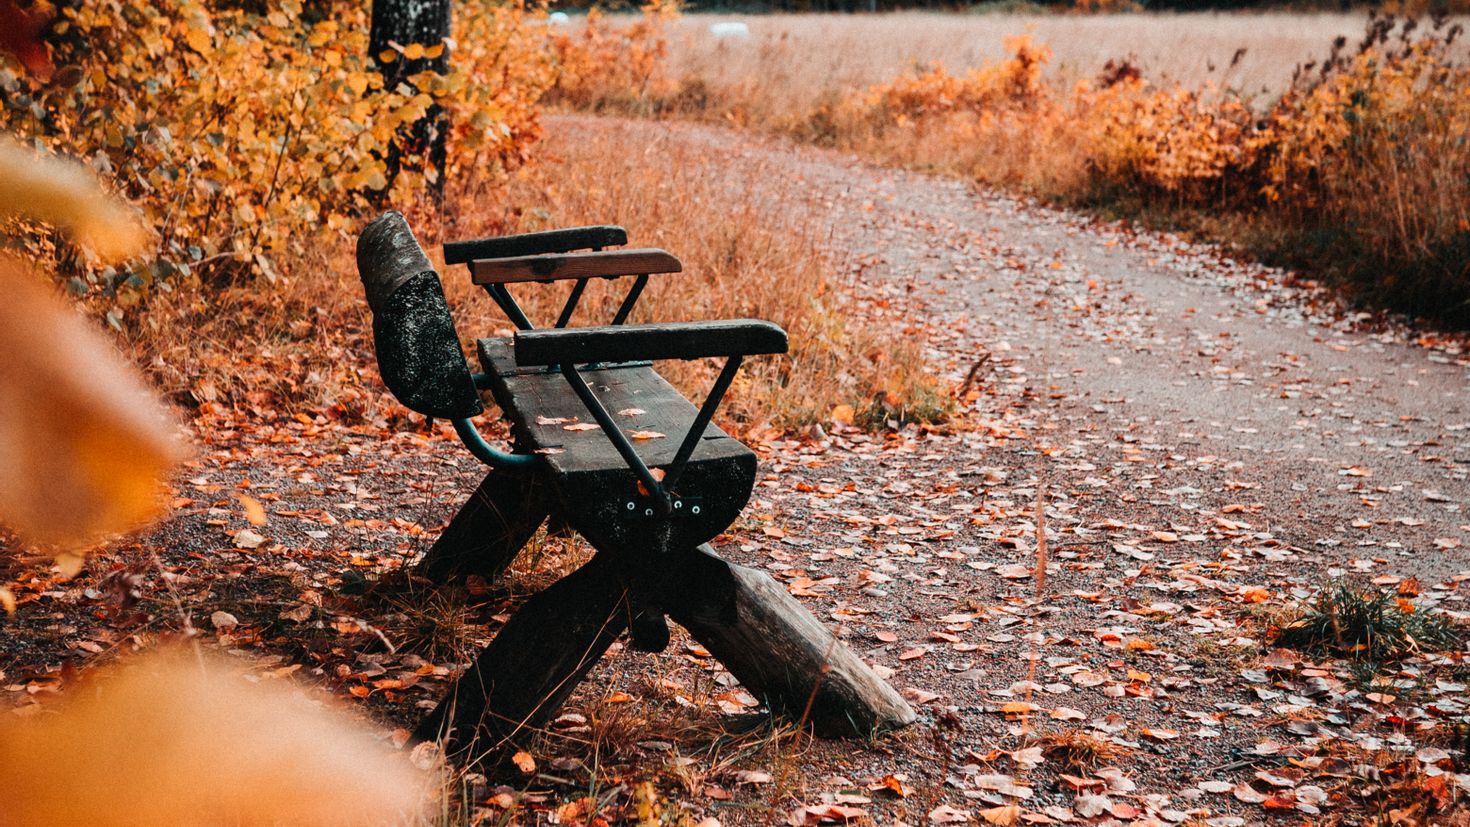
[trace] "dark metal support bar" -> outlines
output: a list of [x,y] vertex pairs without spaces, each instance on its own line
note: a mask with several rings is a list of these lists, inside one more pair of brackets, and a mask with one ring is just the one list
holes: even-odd
[[517,328],[524,330],[533,330],[534,326],[503,283],[486,285],[487,292]]
[[564,363],[559,367],[574,391],[628,466],[635,474],[654,500],[660,516],[668,516],[672,511],[671,499],[665,488],[655,477],[639,456],[629,440],[572,364]]
[[451,421],[459,438],[475,457],[493,468],[516,467],[526,467],[536,462],[537,457],[532,454],[514,454],[501,451],[488,444],[469,419],[456,419]]
[[584,291],[588,282],[588,278],[579,278],[572,289],[555,324],[555,328],[565,328],[569,322]]
[[729,357],[684,438],[664,478],[664,483],[669,491],[673,491],[693,452],[703,437],[704,432],[740,367],[743,357],[739,355]]
[[622,325],[631,313],[648,281],[648,274],[642,274],[637,277],[610,324],[615,325]]

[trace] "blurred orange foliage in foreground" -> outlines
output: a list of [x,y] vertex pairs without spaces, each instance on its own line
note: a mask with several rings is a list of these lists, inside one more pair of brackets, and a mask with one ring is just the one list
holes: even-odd
[[13,827],[76,825],[107,827],[234,825],[240,827],[389,825],[413,823],[437,782],[367,734],[362,725],[322,699],[311,697],[286,679],[250,674],[241,664],[182,647],[133,658],[122,664],[88,673],[53,710],[24,719],[0,716],[0,826]]

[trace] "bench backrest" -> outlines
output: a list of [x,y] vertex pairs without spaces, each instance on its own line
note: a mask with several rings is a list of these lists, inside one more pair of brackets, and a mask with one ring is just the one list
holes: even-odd
[[435,418],[464,419],[479,414],[483,408],[465,357],[436,272],[401,213],[390,210],[365,227],[357,243],[357,265],[372,313],[374,342],[379,369],[385,383],[399,401],[412,410]]

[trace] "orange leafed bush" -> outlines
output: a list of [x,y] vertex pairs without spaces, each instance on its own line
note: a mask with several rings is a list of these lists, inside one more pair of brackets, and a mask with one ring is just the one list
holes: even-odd
[[[1269,253],[1289,249],[1288,262],[1342,279],[1365,297],[1470,326],[1470,143],[1470,65],[1451,50],[1460,29],[1442,21],[1420,34],[1414,22],[1375,18],[1355,54],[1337,50],[1323,65],[1302,71],[1288,92],[1260,111],[1229,90],[1154,85],[1129,63],[1111,64],[1098,79],[1063,92],[1039,77],[1048,52],[1022,38],[1008,42],[1011,58],[956,78],[937,67],[850,95],[837,105],[812,113],[805,134],[894,162],[961,173],[985,181],[1086,202],[1128,200],[1245,221],[1244,239]],[[1251,229],[1255,226],[1274,226],[1273,234]]]
[[[54,25],[57,63],[66,67],[49,84],[0,66],[0,125],[49,148],[83,158],[144,210],[157,236],[156,252],[121,273],[78,266],[63,246],[32,242],[30,253],[77,277],[71,284],[79,292],[95,287],[118,295],[112,322],[148,288],[262,276],[272,283],[327,232],[340,232],[388,186],[387,156],[396,131],[438,104],[451,114],[449,175],[491,176],[522,161],[538,131],[534,103],[553,77],[545,42],[529,34],[519,7],[474,3],[460,13],[459,44],[448,75],[420,74],[389,90],[367,56],[368,19],[365,3],[331,2],[306,8],[297,0],[273,3],[264,15],[192,0],[107,0],[66,7]],[[424,182],[414,174],[403,174],[386,197],[399,204],[416,202]],[[419,48],[444,48],[444,44],[409,44]]]
[[861,105],[878,116],[889,118],[899,125],[926,117],[961,112],[978,115],[1005,106],[1033,107],[1044,101],[1050,89],[1042,82],[1041,71],[1052,55],[1048,48],[1034,42],[1028,35],[1005,38],[1005,47],[1012,57],[1000,63],[982,66],[962,76],[949,75],[939,63],[919,74],[902,76],[891,83],[873,87],[863,97]]
[[664,24],[678,15],[678,0],[653,0],[641,8],[641,17],[625,25],[612,25],[596,8],[590,9],[579,33],[556,32],[550,37],[556,56],[556,80],[546,97],[547,102],[591,111],[639,109],[644,102],[664,98],[674,89],[666,71],[667,43]]

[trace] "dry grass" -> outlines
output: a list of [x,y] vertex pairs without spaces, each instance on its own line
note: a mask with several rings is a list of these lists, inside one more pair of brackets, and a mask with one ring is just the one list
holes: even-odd
[[[1211,83],[1257,94],[1282,92],[1295,64],[1320,56],[1336,36],[1356,37],[1363,30],[1364,14],[1297,14],[1057,15],[947,14],[906,12],[863,16],[832,15],[686,16],[668,26],[669,70],[676,78],[698,80],[741,123],[768,124],[804,114],[809,109],[937,61],[956,74],[1005,58],[1003,38],[1026,33],[1054,50],[1051,78],[1066,84],[1094,76],[1107,61],[1134,55],[1152,78],[1194,86]],[[751,37],[716,39],[709,32],[710,23],[737,19],[749,25]],[[1238,49],[1245,53],[1231,65]]]

